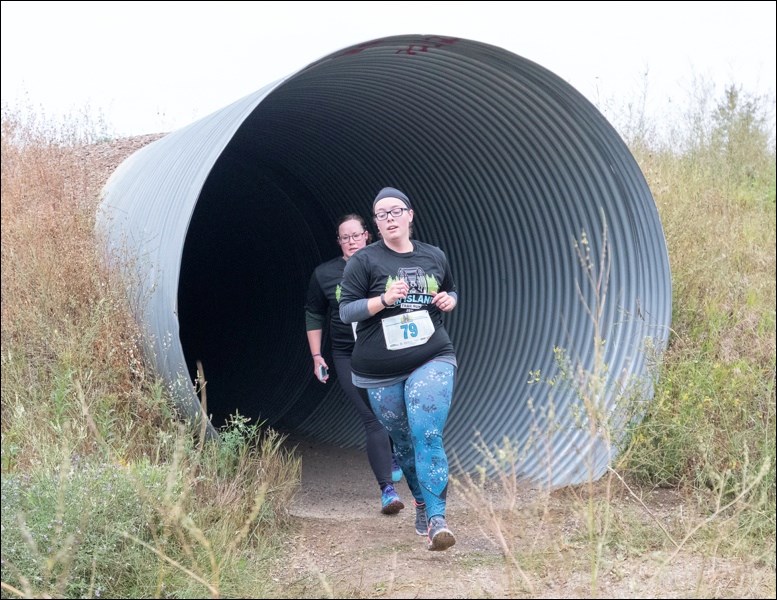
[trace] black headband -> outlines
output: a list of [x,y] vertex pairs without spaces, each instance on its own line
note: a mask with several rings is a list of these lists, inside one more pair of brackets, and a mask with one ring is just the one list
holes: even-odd
[[379,191],[373,202],[373,211],[376,203],[381,199],[389,197],[398,199],[402,201],[408,208],[413,209],[410,201],[406,194],[395,188],[391,187],[385,187]]

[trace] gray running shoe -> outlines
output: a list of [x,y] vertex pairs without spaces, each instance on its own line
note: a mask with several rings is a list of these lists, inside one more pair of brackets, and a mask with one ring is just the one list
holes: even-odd
[[445,550],[454,545],[456,540],[452,532],[448,527],[444,517],[440,516],[434,516],[429,520],[428,539],[428,550],[437,551]]
[[426,507],[425,503],[417,503],[414,499],[414,505],[416,510],[415,525],[415,531],[417,535],[424,536],[428,535],[428,526],[426,514]]

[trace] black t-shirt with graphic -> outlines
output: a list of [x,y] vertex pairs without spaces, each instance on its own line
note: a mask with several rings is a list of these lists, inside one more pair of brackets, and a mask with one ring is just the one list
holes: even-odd
[[333,354],[340,355],[350,355],[354,345],[354,336],[352,326],[342,322],[339,316],[339,303],[340,285],[346,263],[345,259],[341,256],[317,266],[312,274],[309,282],[307,300],[305,307],[305,311],[318,315],[326,315],[329,323],[329,332]]
[[[356,331],[357,337],[352,356],[352,370],[359,376],[370,378],[383,378],[407,375],[423,364],[436,357],[455,354],[453,345],[443,324],[442,312],[430,302],[438,291],[455,292],[456,288],[445,254],[438,247],[413,239],[413,251],[406,253],[397,253],[390,249],[381,240],[362,249],[351,257],[344,270],[340,302],[344,304],[357,300],[379,296],[397,279],[405,280],[410,288],[407,298],[359,323]],[[434,326],[434,333],[425,344],[388,350],[382,324],[383,319],[409,312],[426,310]]]

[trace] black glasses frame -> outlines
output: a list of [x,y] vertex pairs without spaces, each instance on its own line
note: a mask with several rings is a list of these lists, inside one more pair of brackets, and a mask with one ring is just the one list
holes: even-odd
[[412,209],[406,207],[395,207],[388,211],[382,211],[374,214],[375,219],[380,221],[388,219],[389,214],[396,218],[400,217],[404,211],[408,211]]
[[338,236],[338,241],[342,243],[348,243],[352,238],[355,242],[360,240],[367,234],[366,230],[359,233],[350,234],[342,236]]

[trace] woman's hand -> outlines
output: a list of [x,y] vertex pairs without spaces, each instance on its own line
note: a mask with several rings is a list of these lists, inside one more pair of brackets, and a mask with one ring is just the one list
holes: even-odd
[[[313,357],[314,368],[313,369],[314,375],[320,382],[325,383],[329,379],[328,366],[326,362],[322,356],[318,355]],[[327,371],[327,373],[322,380],[319,376],[319,369],[322,365]]]
[[439,292],[433,297],[432,302],[437,308],[443,312],[451,312],[456,306],[457,302],[453,296],[448,295],[448,293],[444,291]]
[[395,282],[385,291],[383,296],[386,303],[393,306],[398,300],[405,299],[409,292],[409,285],[403,279]]

